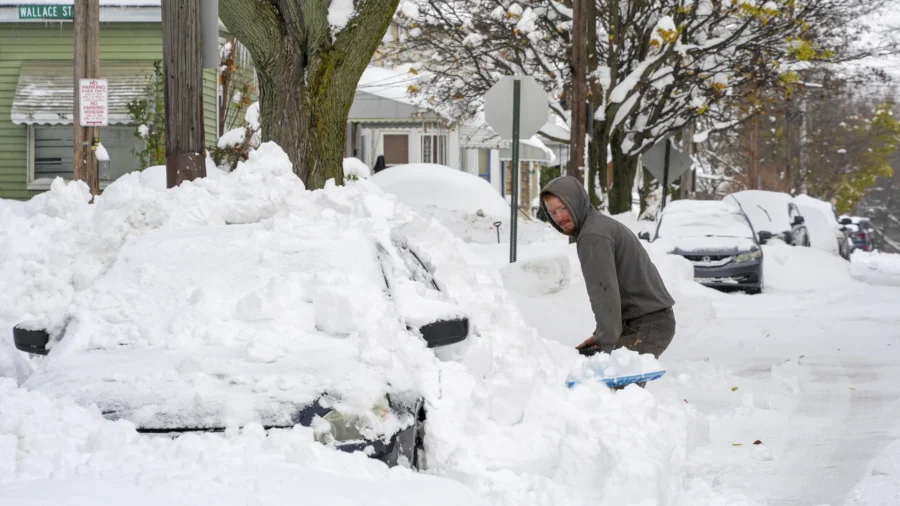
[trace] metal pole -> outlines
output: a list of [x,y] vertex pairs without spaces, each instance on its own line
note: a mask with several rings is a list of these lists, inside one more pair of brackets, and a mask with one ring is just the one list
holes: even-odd
[[663,180],[661,184],[662,188],[662,192],[661,211],[665,208],[668,185],[669,168],[670,152],[671,138],[667,138],[665,148],[664,163]]
[[521,172],[519,166],[519,134],[520,112],[520,98],[521,82],[517,78],[514,82],[513,99],[512,164],[513,171],[511,182],[512,191],[511,210],[510,249],[510,263],[516,262],[516,245],[518,204],[519,190],[519,176]]

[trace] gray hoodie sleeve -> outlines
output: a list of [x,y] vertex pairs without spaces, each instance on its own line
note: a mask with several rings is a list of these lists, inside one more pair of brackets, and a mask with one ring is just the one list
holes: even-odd
[[578,255],[582,265],[586,287],[596,322],[594,336],[603,352],[610,353],[617,343],[622,331],[620,292],[615,262],[615,248],[612,239],[599,235],[589,234],[579,239],[577,249]]

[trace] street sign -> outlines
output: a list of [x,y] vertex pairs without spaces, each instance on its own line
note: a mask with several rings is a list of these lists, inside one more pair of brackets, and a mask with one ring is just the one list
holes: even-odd
[[55,19],[60,20],[73,19],[73,5],[69,4],[68,5],[59,4],[55,5],[22,5],[18,6],[18,19],[23,20],[35,20],[48,19],[53,20]]
[[520,112],[519,131],[519,138],[530,138],[543,126],[548,122],[549,114],[548,94],[531,76],[503,76],[485,95],[485,120],[502,139],[513,139],[513,90],[515,81],[520,83],[520,101],[522,105]]
[[511,181],[510,255],[510,263],[514,263],[516,259],[517,226],[519,191],[519,182],[521,175],[519,164],[519,156],[520,138],[531,138],[548,120],[548,99],[546,91],[530,76],[503,76],[485,95],[485,119],[501,138],[512,140]]
[[679,149],[673,138],[669,136],[649,149],[642,157],[642,165],[660,182],[663,189],[662,194],[661,209],[665,208],[668,190],[672,183],[692,166],[693,160],[691,156]]
[[108,81],[105,79],[94,79],[88,78],[79,80],[79,89],[80,125],[83,127],[108,126]]
[[[665,176],[666,141],[673,138],[667,137],[656,144],[643,154],[641,160],[643,165],[653,176],[658,181],[662,182]],[[672,141],[669,155],[667,181],[666,186],[670,186],[673,182],[692,166],[693,160],[687,153],[679,148],[676,142]]]

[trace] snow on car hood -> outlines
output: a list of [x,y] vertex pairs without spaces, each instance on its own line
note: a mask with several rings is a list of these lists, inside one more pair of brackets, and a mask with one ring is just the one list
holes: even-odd
[[758,248],[753,240],[745,238],[735,237],[731,237],[709,236],[710,237],[690,237],[660,238],[653,243],[657,243],[671,253],[680,254],[717,254],[732,255],[753,250]]

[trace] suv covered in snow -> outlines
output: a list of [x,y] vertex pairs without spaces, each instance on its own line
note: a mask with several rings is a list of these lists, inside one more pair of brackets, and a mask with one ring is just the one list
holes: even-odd
[[795,246],[810,246],[809,234],[804,217],[790,195],[786,193],[758,190],[746,190],[727,195],[723,200],[731,203],[741,208],[757,232],[766,231],[776,238],[787,244]]
[[22,385],[29,390],[68,396],[83,405],[97,405],[106,418],[130,420],[140,432],[174,434],[191,431],[223,431],[229,426],[257,423],[266,428],[313,427],[316,440],[346,451],[362,451],[389,464],[417,465],[424,438],[425,399],[411,365],[421,363],[428,349],[464,341],[470,331],[467,317],[435,280],[430,269],[400,231],[370,230],[349,222],[341,229],[316,224],[282,226],[269,222],[198,228],[156,230],[128,241],[119,251],[111,267],[77,296],[59,329],[43,329],[39,323],[22,323],[13,332],[19,350],[50,356]]
[[738,290],[750,293],[760,293],[763,288],[763,254],[760,244],[772,236],[768,231],[761,231],[757,237],[749,220],[739,207],[723,201],[709,201],[677,200],[667,205],[658,218],[652,239],[649,232],[641,232],[640,237],[663,246],[669,253],[681,255],[693,264],[695,280],[704,285],[725,291]]

